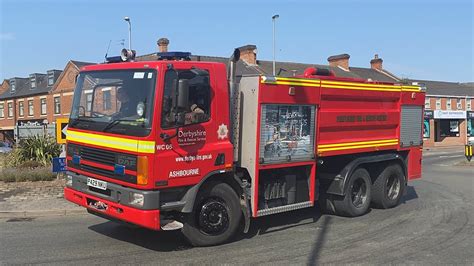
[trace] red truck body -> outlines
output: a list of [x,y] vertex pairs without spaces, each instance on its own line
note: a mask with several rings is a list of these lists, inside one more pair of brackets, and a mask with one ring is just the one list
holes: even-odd
[[[183,232],[194,245],[220,244],[235,233],[235,220],[245,219],[246,223],[254,217],[313,206],[318,198],[341,200],[348,194],[357,169],[364,169],[372,182],[362,185],[361,191],[374,190],[377,178],[384,178],[384,169],[396,166],[400,177],[393,173],[395,180],[403,180],[396,191],[402,193],[407,181],[421,177],[423,90],[418,86],[385,83],[318,75],[316,71],[309,71],[304,76],[291,78],[259,76],[241,77],[237,85],[230,89],[225,64],[210,62],[178,61],[131,62],[86,66],[80,71],[87,81],[88,73],[110,72],[123,70],[132,71],[135,78],[156,76],[153,82],[153,102],[148,134],[132,137],[125,132],[118,133],[89,130],[86,121],[81,127],[70,122],[67,139],[68,185],[65,189],[65,199],[87,208],[90,212],[107,218],[127,222],[158,231],[171,221],[183,225]],[[205,121],[166,127],[165,109],[166,87],[173,72],[182,73],[193,84],[186,88],[190,100],[194,92],[210,91],[200,102],[206,116]],[[113,90],[124,85],[102,86],[96,83],[93,99],[103,97],[95,91]],[[375,192],[364,199],[376,201],[384,207],[391,207]],[[235,192],[236,200],[231,192],[216,192],[224,183]],[[343,208],[342,215],[356,216],[361,214],[349,212]],[[340,203],[336,202],[332,209],[338,214]],[[132,199],[138,199],[144,206],[135,206]],[[399,203],[401,195],[396,194],[395,199]],[[94,182],[106,182],[106,187]],[[76,89],[75,98],[81,97]],[[390,192],[386,184],[384,190]]]

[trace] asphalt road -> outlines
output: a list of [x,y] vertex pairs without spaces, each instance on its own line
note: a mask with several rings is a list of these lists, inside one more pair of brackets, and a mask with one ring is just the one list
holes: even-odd
[[454,162],[462,160],[462,151],[428,151],[424,158],[424,176],[422,180],[411,182],[402,204],[396,208],[387,210],[372,209],[366,216],[355,218],[344,218],[320,214],[317,208],[301,210],[289,213],[261,218],[251,225],[251,234],[240,236],[237,241],[217,247],[195,248],[188,246],[179,232],[154,232],[142,229],[132,229],[88,215],[26,219],[0,220],[0,264],[20,264],[29,263],[52,264],[217,264],[225,263],[230,264],[258,263],[267,264],[359,263],[368,264],[402,263],[431,264],[474,264],[474,167],[454,166]]

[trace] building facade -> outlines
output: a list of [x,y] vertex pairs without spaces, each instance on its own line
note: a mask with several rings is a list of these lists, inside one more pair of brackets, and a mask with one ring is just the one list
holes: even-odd
[[[474,83],[462,83],[403,79],[383,68],[383,60],[376,54],[368,63],[368,67],[354,67],[350,65],[350,54],[340,54],[327,57],[327,64],[306,64],[290,62],[276,62],[275,73],[279,76],[288,77],[302,75],[308,67],[314,67],[329,70],[337,76],[373,81],[397,83],[412,83],[425,85],[427,89],[425,110],[424,147],[463,145],[471,140],[474,144]],[[44,74],[32,74],[27,78],[14,78],[3,81],[0,87],[0,140],[13,140],[15,126],[29,124],[55,124],[56,119],[69,116],[71,108],[76,79],[81,67],[93,63],[74,61],[70,60],[62,71],[51,70]],[[257,59],[257,47],[253,45],[246,45],[239,48],[242,60],[237,63],[237,77],[248,75],[273,75],[273,62]],[[228,58],[211,56],[192,55],[190,60],[219,62],[229,64]],[[158,52],[168,52],[169,40],[165,38],[160,38],[157,43]],[[136,57],[138,61],[158,60],[157,53],[153,53]],[[104,105],[111,96],[109,92],[104,91],[103,97]]]
[[23,78],[15,77],[3,82],[0,91],[0,141],[5,141],[14,142],[16,138],[18,126],[22,127],[27,126],[49,126],[54,125],[57,118],[64,117],[68,117],[70,112],[76,77],[81,67],[90,63],[74,61],[69,61],[64,70],[48,70],[46,74],[36,73],[30,74],[28,78]]

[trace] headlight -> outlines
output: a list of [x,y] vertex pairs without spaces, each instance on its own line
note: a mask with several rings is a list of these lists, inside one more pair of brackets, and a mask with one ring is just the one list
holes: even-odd
[[72,176],[71,175],[67,175],[66,180],[66,186],[71,187],[72,185]]
[[139,206],[143,206],[144,204],[144,195],[137,193],[130,192],[130,204]]

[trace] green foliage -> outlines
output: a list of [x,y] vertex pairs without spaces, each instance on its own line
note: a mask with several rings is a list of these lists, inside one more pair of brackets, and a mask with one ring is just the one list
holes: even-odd
[[52,173],[50,167],[39,167],[35,168],[5,168],[0,171],[0,181],[9,182],[15,182],[36,181],[50,181],[56,179],[56,174]]
[[40,166],[47,166],[51,164],[52,158],[59,156],[61,151],[61,146],[57,144],[54,138],[42,136],[34,136],[27,139],[21,140],[18,146],[5,158],[4,163],[5,167],[10,167],[33,168]]

